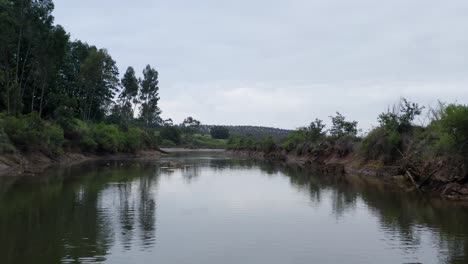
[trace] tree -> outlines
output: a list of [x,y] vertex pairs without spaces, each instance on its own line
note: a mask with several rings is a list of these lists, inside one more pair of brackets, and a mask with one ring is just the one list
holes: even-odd
[[309,126],[301,128],[300,130],[304,131],[307,140],[311,142],[315,142],[325,135],[325,125],[322,120],[318,119],[314,120]]
[[336,116],[329,116],[332,120],[332,126],[330,130],[330,133],[333,137],[340,138],[345,136],[356,137],[358,130],[357,131],[357,126],[358,122],[356,121],[346,121],[344,116],[338,112],[336,112]]
[[33,89],[38,85],[45,83],[43,75],[36,74],[36,76],[42,76],[41,80],[32,77],[39,69],[47,71],[50,65],[44,65],[42,58],[45,58],[45,51],[50,48],[50,37],[59,26],[53,27],[53,18],[51,14],[54,6],[51,0],[22,0],[18,1],[2,0],[0,3],[0,28],[1,32],[0,51],[0,82],[2,94],[2,104],[8,113],[17,114],[22,111],[27,88]]
[[121,81],[122,89],[123,87],[121,94],[119,95],[119,99],[121,103],[120,106],[120,113],[122,117],[122,120],[126,126],[133,119],[134,113],[132,104],[136,105],[138,102],[138,98],[137,98],[139,90],[139,81],[135,75],[135,71],[132,67],[128,67]]
[[92,47],[88,56],[82,64],[80,70],[80,84],[84,91],[81,100],[83,107],[82,118],[85,120],[98,120],[103,118],[111,104],[116,92],[119,81],[118,78],[118,70],[115,62],[104,48],[98,50],[94,47]]
[[161,112],[158,106],[159,96],[159,90],[158,83],[159,85],[158,76],[158,72],[149,65],[147,65],[143,72],[144,79],[141,82],[141,90],[139,98],[141,102],[140,113],[140,119],[145,127],[148,128],[157,126],[161,125],[162,121],[160,117]]
[[161,128],[160,133],[160,137],[164,140],[169,140],[176,144],[180,144],[181,142],[181,130],[174,126],[165,126]]
[[390,108],[384,113],[380,114],[378,120],[381,126],[390,131],[395,131],[399,133],[403,133],[409,130],[413,121],[414,121],[415,117],[421,114],[424,107],[420,107],[417,103],[413,103],[404,98],[403,97],[397,107],[395,104],[391,110]]
[[184,133],[189,134],[193,134],[196,132],[197,132],[201,125],[201,122],[191,117],[187,117],[180,125]]
[[210,129],[210,131],[211,137],[215,139],[228,139],[230,135],[229,131],[226,127],[220,126],[215,126]]

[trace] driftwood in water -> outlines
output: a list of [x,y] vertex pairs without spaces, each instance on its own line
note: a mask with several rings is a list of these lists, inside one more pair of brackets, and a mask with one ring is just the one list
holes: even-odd
[[407,175],[410,179],[418,191],[420,191],[420,190],[416,182],[409,171],[407,169],[406,172]]

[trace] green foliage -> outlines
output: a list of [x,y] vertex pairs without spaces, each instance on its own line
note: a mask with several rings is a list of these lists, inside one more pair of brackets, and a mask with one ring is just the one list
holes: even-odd
[[21,150],[39,150],[47,152],[51,154],[60,154],[62,151],[62,147],[64,140],[64,134],[63,129],[59,126],[42,120],[36,112],[28,115],[15,117],[13,116],[5,116],[3,122],[3,128],[5,133],[14,145]]
[[317,119],[307,127],[301,129],[305,131],[305,134],[307,141],[315,143],[319,140],[324,136],[325,136],[325,132],[324,127],[325,129],[325,123],[324,125],[323,120]]
[[12,144],[7,134],[5,133],[4,129],[5,123],[4,125],[5,116],[2,114],[0,114],[0,154],[9,153],[14,153],[16,150],[14,146]]
[[288,151],[292,151],[292,150],[296,149],[297,146],[306,142],[307,142],[307,134],[306,130],[302,129],[299,129],[288,134],[286,141],[282,144],[283,148],[284,148]]
[[69,140],[72,146],[78,146],[79,149],[83,151],[91,152],[95,151],[97,147],[97,143],[94,139],[94,136],[92,132],[92,128],[90,124],[81,120],[73,118],[74,119],[65,119],[61,120],[60,124],[64,129],[64,134],[66,139]]
[[331,136],[337,138],[346,137],[344,136],[352,137],[356,137],[358,131],[357,128],[357,121],[346,121],[344,116],[338,112],[336,112],[336,116],[330,116],[330,117],[332,121],[332,126],[329,132],[330,132]]
[[64,141],[64,132],[62,128],[58,125],[49,123],[45,125],[44,130],[44,136],[45,142],[44,142],[49,150],[53,152],[55,154],[61,154],[63,150],[62,148]]
[[134,152],[138,150],[140,150],[144,148],[143,144],[143,140],[145,136],[145,132],[141,129],[132,127],[132,128],[127,129],[129,130],[124,134],[125,138],[125,146],[124,151],[129,152]]
[[98,147],[98,151],[114,153],[122,150],[125,142],[125,138],[124,136],[116,125],[108,125],[101,123],[95,125],[92,130],[93,136],[96,142]]
[[451,104],[441,109],[439,119],[432,122],[430,127],[436,132],[438,139],[436,143],[437,148],[442,150],[449,151],[459,151],[464,153],[468,152],[468,105]]
[[401,137],[399,133],[395,130],[389,130],[384,127],[378,127],[374,129],[363,139],[361,147],[361,151],[367,159],[380,160],[384,161],[386,163],[393,161],[398,153],[398,149],[401,143]]
[[172,141],[173,143],[177,145],[181,144],[181,133],[180,129],[174,126],[165,126],[160,129],[160,136],[164,143],[164,140]]
[[158,76],[158,72],[153,68],[149,65],[147,65],[143,72],[144,77],[141,83],[141,89],[139,99],[141,101],[140,114],[140,119],[144,126],[148,128],[151,127],[155,127],[161,125],[162,121],[160,117],[161,112],[158,106],[159,96],[159,90],[158,83],[159,85]]
[[210,129],[210,134],[212,138],[219,139],[228,139],[230,135],[229,131],[226,127],[220,126],[215,126]]
[[227,140],[225,139],[215,139],[208,135],[195,134],[195,135],[190,136],[188,141],[186,142],[185,143],[186,147],[193,148],[209,148],[213,149],[215,148],[222,149],[227,147]]
[[177,144],[176,143],[172,141],[167,139],[163,139],[161,142],[161,146],[164,147],[170,148],[177,147]]
[[144,149],[152,149],[158,146],[156,134],[152,131],[145,131],[136,127],[131,127],[127,129],[123,129],[116,125],[101,123],[95,124],[87,122],[74,118],[69,119],[65,118],[61,119],[56,123],[45,121],[39,117],[37,113],[33,113],[25,116],[13,116],[0,114],[0,152],[14,151],[15,147],[22,151],[40,151],[49,154],[57,155],[62,153],[65,146],[69,150],[78,150],[88,152],[105,152],[109,153],[124,152],[133,152]]
[[387,110],[387,112],[380,114],[378,119],[380,126],[390,131],[395,131],[399,133],[403,133],[409,131],[416,116],[421,115],[423,107],[420,107],[417,103],[413,103],[404,98],[402,98],[398,106],[393,106],[393,108]]
[[197,132],[201,125],[201,122],[191,117],[187,117],[182,123],[180,126],[184,134],[193,134]]
[[416,117],[422,113],[423,106],[421,107],[416,103],[411,102],[404,98],[402,98],[399,104],[379,115],[378,119],[380,126],[371,131],[363,141],[361,149],[367,159],[380,159],[387,163],[391,162],[402,155],[398,152],[403,150],[410,145],[408,144],[404,144],[403,138],[408,138],[412,142],[417,141],[413,134],[414,127],[412,123]]
[[260,146],[262,150],[266,152],[270,152],[274,150],[276,148],[276,144],[274,140],[271,136],[267,136],[269,137],[265,137],[261,142]]

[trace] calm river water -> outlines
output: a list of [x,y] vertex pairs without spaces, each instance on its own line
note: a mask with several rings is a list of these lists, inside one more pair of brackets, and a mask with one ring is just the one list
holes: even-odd
[[[0,177],[0,263],[189,263],[218,264],[237,263],[360,263],[468,263],[468,211],[466,206],[432,199],[423,198],[353,178],[314,175],[303,169],[281,167],[259,162],[227,157],[222,153],[176,153],[159,161],[122,160],[90,162],[67,168],[50,169],[44,177]],[[159,164],[169,160],[181,162],[187,167],[168,170]]]

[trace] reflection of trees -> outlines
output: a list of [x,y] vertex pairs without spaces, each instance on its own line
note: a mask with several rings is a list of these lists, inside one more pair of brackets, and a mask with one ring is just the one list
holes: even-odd
[[153,245],[155,241],[156,233],[155,235],[156,230],[155,226],[156,220],[156,211],[155,190],[154,188],[159,178],[152,175],[147,176],[139,178],[139,208],[138,206],[139,212],[140,236],[143,247],[145,248],[149,247]]
[[321,175],[312,169],[289,166],[276,166],[277,169],[290,178],[291,184],[297,188],[310,191],[311,202],[320,202],[321,193],[325,190],[330,191],[332,213],[338,218],[342,217],[347,211],[355,210],[358,200],[364,202],[367,206],[379,219],[381,228],[389,239],[407,245],[401,249],[412,251],[417,250],[421,242],[421,226],[436,230],[433,234],[433,239],[439,246],[441,252],[439,262],[448,263],[465,263],[468,255],[468,213],[465,206],[461,206],[454,203],[435,199],[430,199],[414,194],[409,194],[393,189],[389,186],[381,183],[375,183],[357,176],[345,176]]
[[[49,176],[25,180],[18,180],[7,189],[2,190],[0,204],[0,253],[2,257],[2,263],[50,263],[91,261],[105,261],[107,253],[118,237],[125,249],[129,249],[137,229],[141,236],[141,243],[147,246],[155,242],[155,226],[156,192],[158,175],[154,174],[154,166],[150,164],[112,162],[107,166],[84,165],[68,169],[51,172]],[[134,214],[135,202],[138,202],[138,215]],[[132,185],[139,184],[140,188],[134,191]]]
[[200,174],[200,167],[195,165],[193,166],[187,166],[181,169],[182,171],[182,177],[189,183],[197,179]]
[[135,222],[135,202],[132,198],[132,183],[125,183],[125,182],[118,185],[119,199],[119,207],[118,209],[119,213],[119,217],[121,228],[121,238],[123,246],[127,250],[131,249],[132,241],[134,233],[133,233]]

